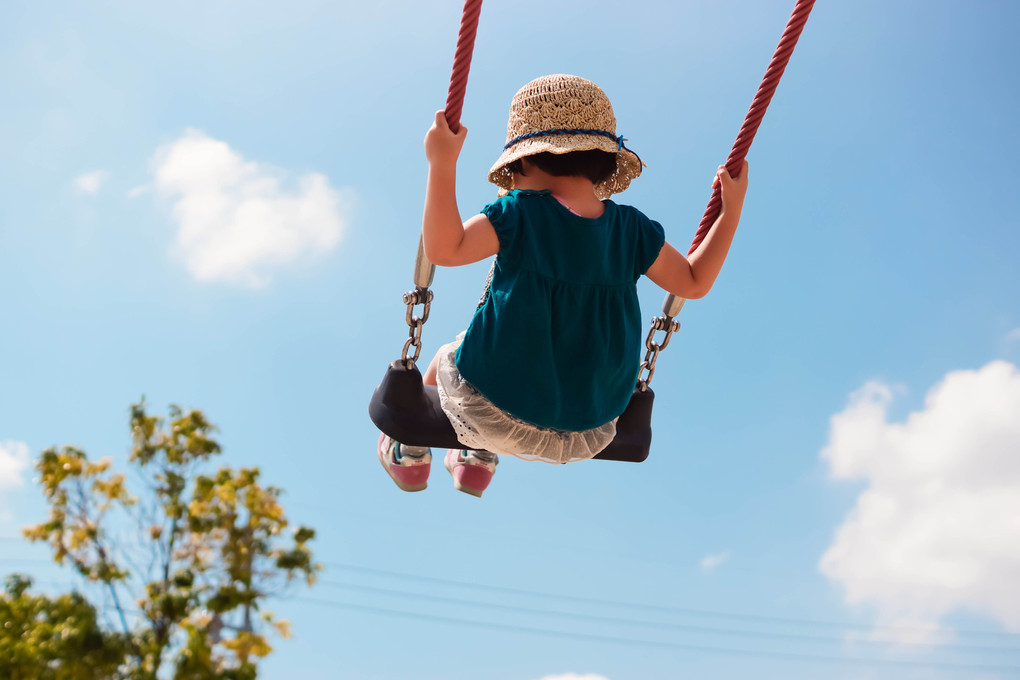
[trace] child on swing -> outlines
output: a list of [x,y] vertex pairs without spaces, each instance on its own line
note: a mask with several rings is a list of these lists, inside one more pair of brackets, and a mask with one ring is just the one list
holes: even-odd
[[[444,463],[459,491],[480,497],[494,475],[499,454],[560,464],[594,457],[614,439],[617,419],[628,404],[638,373],[643,331],[635,283],[643,275],[678,298],[702,298],[711,288],[725,260],[738,223],[747,186],[747,164],[735,179],[720,165],[714,182],[722,188],[722,210],[710,232],[689,260],[665,241],[663,228],[633,207],[617,204],[607,197],[623,191],[641,172],[643,163],[618,134],[610,100],[596,84],[572,75],[549,75],[526,84],[512,99],[505,148],[487,178],[500,188],[500,197],[465,222],[460,219],[455,190],[457,161],[467,130],[452,133],[441,111],[424,139],[429,167],[423,221],[425,255],[437,266],[462,266],[496,255],[489,292],[466,330],[455,341],[440,348],[424,376],[425,383],[437,387],[443,409],[466,450],[446,452]],[[404,446],[382,434],[378,446],[379,461],[400,489],[414,492],[426,488],[432,458],[429,448]]]

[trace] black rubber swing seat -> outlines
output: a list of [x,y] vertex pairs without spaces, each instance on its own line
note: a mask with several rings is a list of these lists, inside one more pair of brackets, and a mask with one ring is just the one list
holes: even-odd
[[[369,414],[375,425],[384,433],[405,445],[430,447],[436,449],[458,449],[466,447],[460,443],[450,422],[440,407],[439,397],[435,386],[424,386],[421,374],[417,367],[409,369],[398,359],[390,364],[369,405]],[[650,387],[643,390],[635,389],[628,406],[617,422],[617,434],[609,446],[597,455],[594,459],[632,462],[642,462],[648,457],[651,440],[651,417],[654,395]]]

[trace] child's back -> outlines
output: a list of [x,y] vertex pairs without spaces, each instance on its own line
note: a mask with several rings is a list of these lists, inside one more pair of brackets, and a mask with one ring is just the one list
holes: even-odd
[[657,257],[665,239],[662,228],[631,207],[605,200],[602,216],[592,219],[575,215],[548,192],[516,190],[483,209],[498,235],[499,249],[489,295],[484,305],[476,312],[457,357],[457,367],[465,379],[495,405],[522,420],[546,428],[568,431],[588,430],[610,422],[624,411],[635,385],[641,342],[641,319],[635,283]]

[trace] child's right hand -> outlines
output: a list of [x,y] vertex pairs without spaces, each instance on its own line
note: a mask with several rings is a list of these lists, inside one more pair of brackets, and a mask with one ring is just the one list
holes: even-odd
[[741,211],[748,184],[748,164],[745,159],[737,178],[731,177],[725,166],[720,165],[713,183],[713,188],[721,187],[723,211]]
[[435,120],[425,136],[424,142],[426,157],[430,164],[448,164],[455,165],[465,140],[467,130],[463,123],[457,133],[453,133],[448,124],[444,111],[438,111],[435,115]]

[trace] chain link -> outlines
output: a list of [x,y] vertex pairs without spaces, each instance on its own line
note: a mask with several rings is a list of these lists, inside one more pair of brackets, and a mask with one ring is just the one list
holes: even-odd
[[[430,308],[434,293],[429,288],[418,288],[403,294],[403,300],[407,307],[405,319],[409,328],[408,337],[402,349],[401,360],[409,370],[413,368],[420,356],[422,328],[429,318]],[[652,319],[651,327],[645,341],[646,351],[644,359],[639,368],[637,386],[642,391],[647,390],[655,371],[656,362],[660,352],[668,346],[673,334],[681,328],[680,322],[668,316],[660,316]],[[661,342],[655,341],[655,334],[659,331],[665,332]],[[414,312],[417,305],[423,305],[422,315],[418,317]],[[414,350],[413,355],[408,356],[412,346]],[[642,377],[646,370],[648,376]]]
[[[408,338],[403,347],[401,360],[408,370],[413,369],[420,355],[422,328],[429,316],[430,306],[434,296],[430,289],[420,287],[403,294],[403,301],[407,306],[406,319],[409,329]],[[414,309],[418,304],[423,305],[422,317],[414,314]],[[412,356],[408,356],[411,347],[415,348]]]
[[[644,359],[639,368],[637,386],[642,392],[647,390],[655,371],[655,366],[659,353],[668,346],[673,334],[681,328],[681,323],[668,316],[660,316],[652,319],[651,327],[645,341],[646,351]],[[661,342],[656,342],[655,335],[657,331],[663,331],[665,334]],[[641,376],[647,369],[648,374],[645,378]]]

